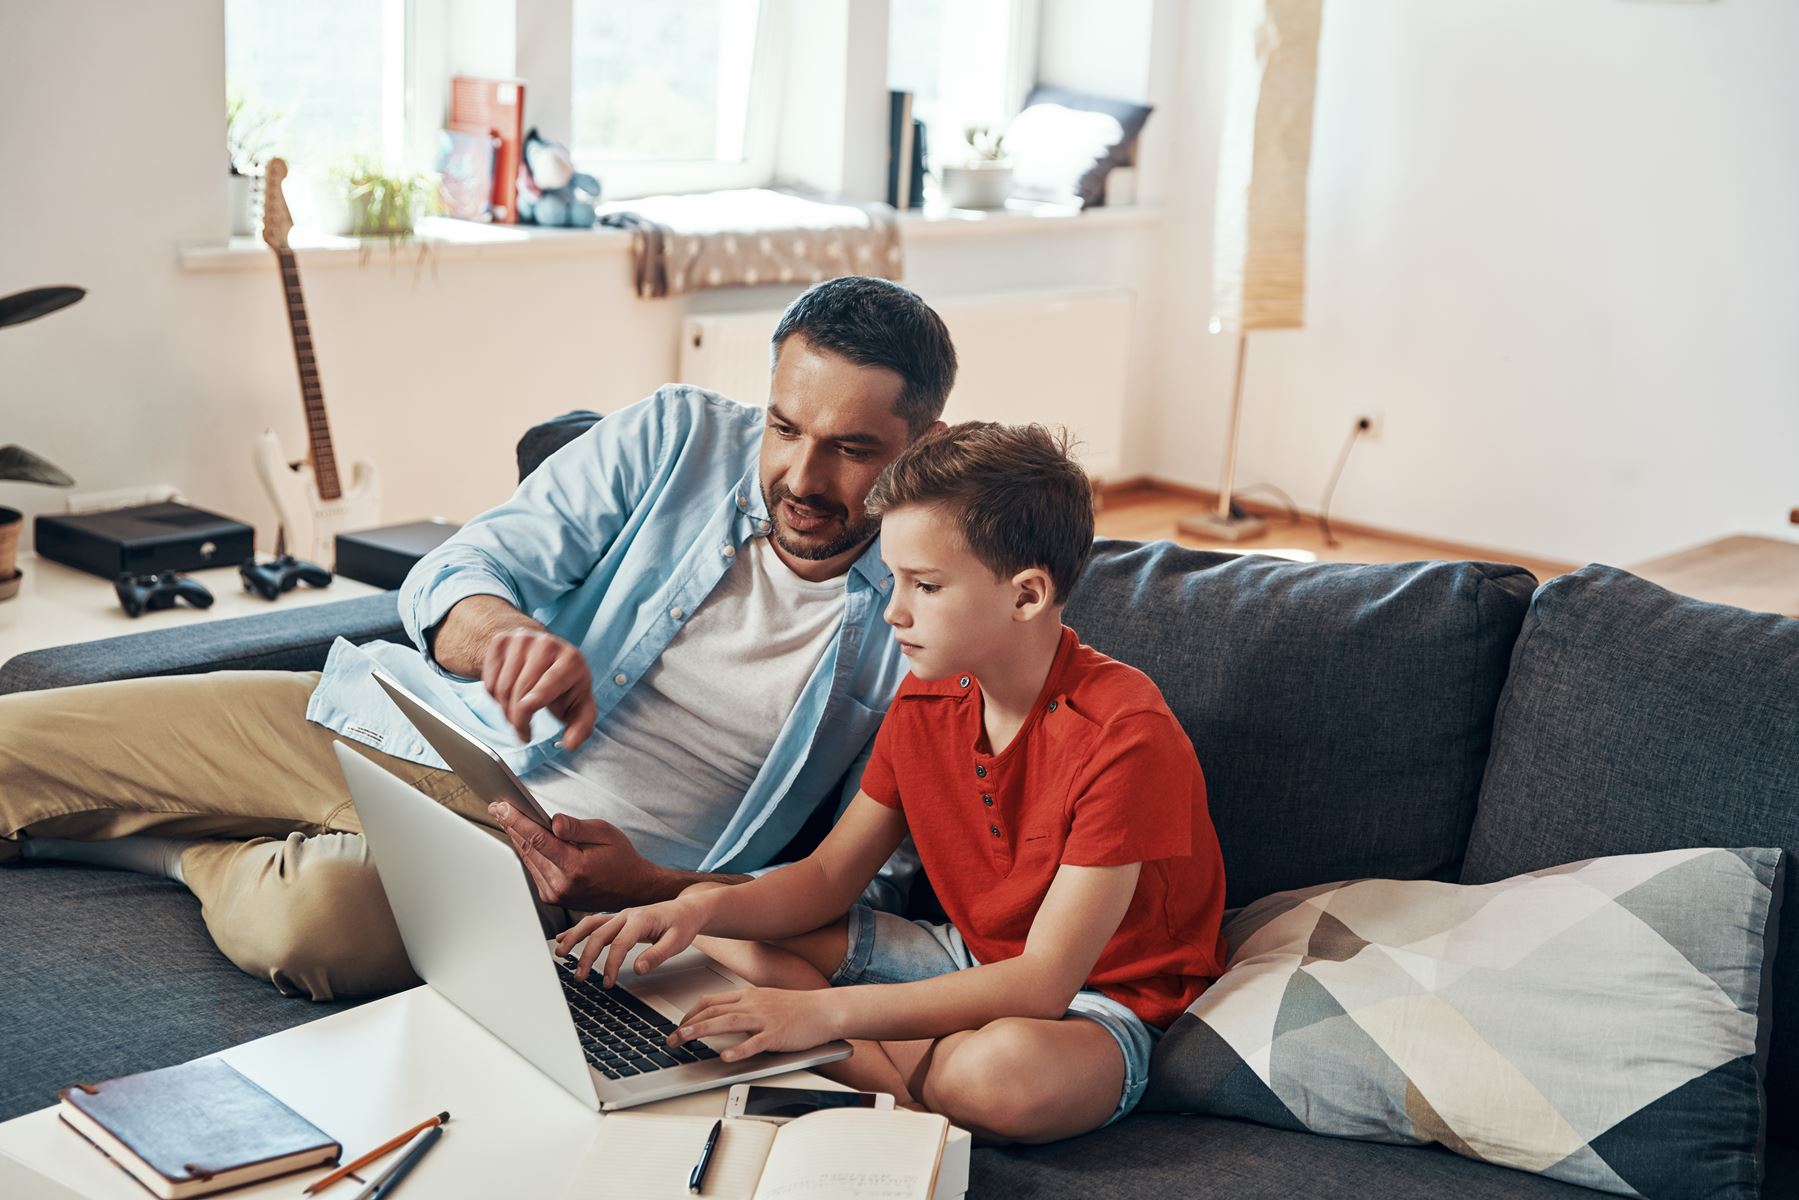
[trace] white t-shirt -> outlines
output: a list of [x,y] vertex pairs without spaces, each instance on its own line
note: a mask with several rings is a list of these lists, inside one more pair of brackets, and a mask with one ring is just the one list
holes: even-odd
[[766,537],[750,538],[726,574],[639,682],[572,755],[560,755],[522,779],[548,812],[612,822],[652,861],[680,869],[696,869],[733,816],[808,680],[839,629],[845,608],[846,576],[815,584],[798,577],[781,561]]

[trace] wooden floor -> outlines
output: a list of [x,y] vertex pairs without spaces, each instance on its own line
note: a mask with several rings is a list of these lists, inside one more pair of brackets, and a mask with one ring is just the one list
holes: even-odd
[[1333,521],[1334,545],[1326,545],[1322,524],[1314,516],[1302,515],[1295,522],[1283,511],[1245,503],[1245,507],[1266,515],[1267,530],[1259,539],[1235,543],[1210,542],[1180,533],[1175,523],[1181,518],[1210,510],[1217,503],[1213,496],[1156,482],[1133,481],[1104,488],[1096,528],[1098,535],[1141,541],[1168,539],[1193,547],[1244,552],[1276,553],[1309,561],[1392,562],[1434,559],[1494,561],[1522,565],[1543,581],[1573,569],[1577,565],[1533,556],[1398,535]]

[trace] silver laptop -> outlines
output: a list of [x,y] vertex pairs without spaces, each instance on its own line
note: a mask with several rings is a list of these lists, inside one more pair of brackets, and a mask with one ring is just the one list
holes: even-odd
[[766,1053],[727,1065],[717,1053],[745,1039],[735,1033],[670,1050],[664,1038],[702,996],[749,984],[693,947],[628,986],[622,982],[602,990],[595,971],[586,982],[573,979],[571,959],[558,959],[543,935],[530,884],[515,853],[507,844],[451,812],[341,742],[334,746],[411,963],[426,983],[580,1100],[598,1110],[612,1110],[840,1060],[852,1052],[848,1042],[836,1041],[804,1052]]

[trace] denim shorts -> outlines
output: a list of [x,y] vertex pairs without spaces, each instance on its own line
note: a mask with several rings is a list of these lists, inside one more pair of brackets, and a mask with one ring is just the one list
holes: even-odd
[[[859,904],[848,914],[848,941],[844,962],[830,978],[832,985],[885,984],[919,981],[978,965],[955,926],[912,921]],[[1116,1121],[1134,1109],[1145,1091],[1150,1055],[1162,1031],[1147,1024],[1128,1007],[1095,989],[1082,989],[1074,998],[1067,1013],[1094,1021],[1112,1035],[1123,1055],[1125,1068],[1122,1095],[1106,1125]]]

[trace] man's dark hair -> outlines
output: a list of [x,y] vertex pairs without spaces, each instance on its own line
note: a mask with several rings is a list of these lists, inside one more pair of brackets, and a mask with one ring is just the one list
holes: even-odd
[[965,422],[924,438],[904,450],[880,475],[866,499],[867,512],[876,518],[905,505],[941,506],[953,519],[971,553],[1002,580],[1030,567],[1043,567],[1051,577],[1055,603],[1065,603],[1091,555],[1094,533],[1093,491],[1088,476],[1070,455],[1066,432],[1054,433],[1040,425],[1005,425],[989,422]]
[[940,417],[955,379],[958,361],[948,330],[936,313],[915,293],[888,280],[865,276],[847,276],[816,284],[790,304],[781,317],[772,339],[771,370],[788,338],[798,333],[814,349],[837,354],[856,364],[887,369],[901,375],[905,385],[896,410],[915,438]]

